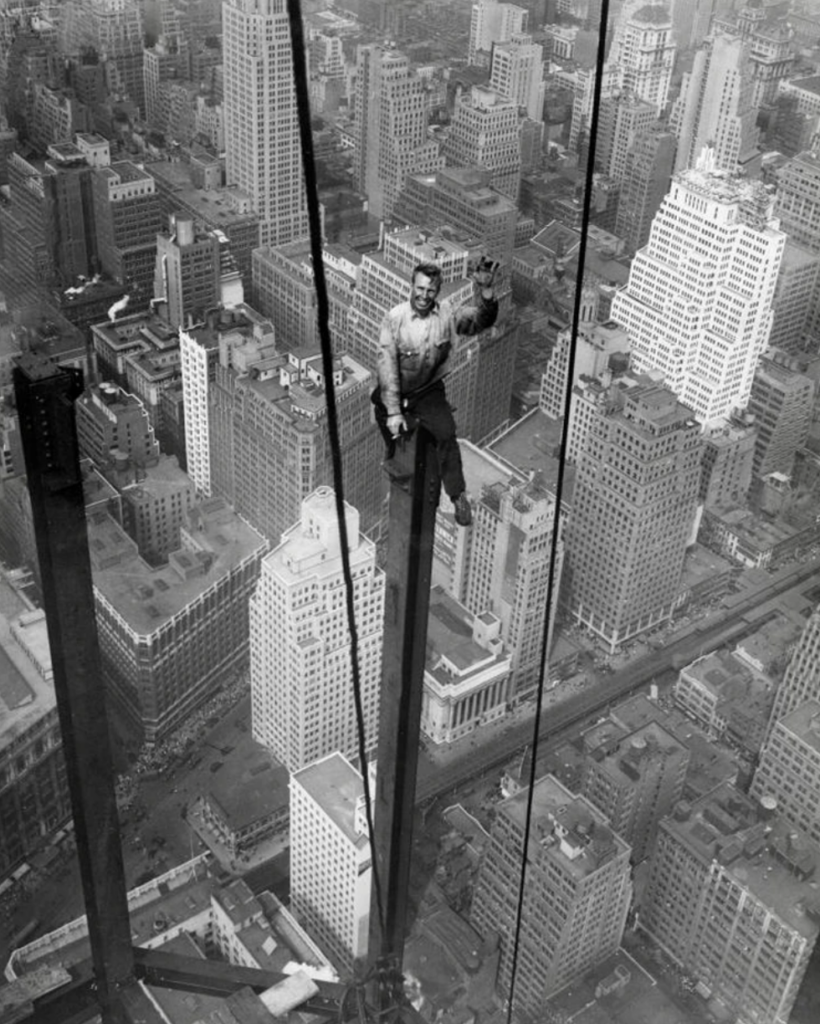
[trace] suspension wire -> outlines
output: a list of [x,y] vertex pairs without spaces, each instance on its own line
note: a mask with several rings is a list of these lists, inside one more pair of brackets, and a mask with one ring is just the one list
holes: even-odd
[[343,485],[343,473],[338,415],[335,394],[332,340],[329,327],[329,304],[323,257],[320,209],[312,133],[304,32],[300,0],[286,0],[292,48],[293,67],[309,222],[310,245],[317,303],[317,316],[327,400],[328,429],[332,458],[335,497],[346,598],[346,606],[351,645],[351,670],[357,726],[358,750],[362,776],[368,834],[371,847],[372,877],[381,929],[385,928],[385,915],[381,885],[375,854],[373,813],[368,766],[358,650],[358,632],[355,619],[354,586],[351,570]]
[[542,712],[549,647],[550,624],[555,603],[556,563],[562,527],[562,503],[567,452],[568,427],[572,393],[571,385],[576,359],[583,290],[583,279],[590,219],[595,155],[605,55],[609,0],[601,0],[598,43],[596,55],[595,76],[586,169],[584,177],[585,191],[582,209],[581,232],[578,260],[578,273],[573,304],[567,382],[563,407],[564,424],[560,448],[560,467],[555,494],[554,524],[550,541],[550,563],[548,575],[548,589],[541,643],[539,678],[531,744],[531,756],[528,774],[527,800],[514,931],[513,950],[506,1021],[511,1024],[518,970],[525,900],[528,853],[531,835],[538,752],[540,743],[540,721]]

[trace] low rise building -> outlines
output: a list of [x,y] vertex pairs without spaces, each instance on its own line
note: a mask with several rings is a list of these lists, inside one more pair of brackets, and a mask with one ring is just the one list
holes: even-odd
[[439,587],[434,587],[431,594],[427,638],[427,657],[424,678],[421,719],[421,729],[435,743],[449,743],[504,715],[507,709],[511,671],[511,659],[504,649],[499,618],[487,610],[474,616]]

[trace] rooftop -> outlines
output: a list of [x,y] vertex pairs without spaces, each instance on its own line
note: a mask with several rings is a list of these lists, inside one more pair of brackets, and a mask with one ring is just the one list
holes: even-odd
[[193,527],[191,534],[199,549],[173,552],[167,565],[152,569],[137,555],[136,546],[112,518],[104,513],[93,513],[88,522],[89,547],[95,588],[138,635],[149,635],[157,632],[174,616],[255,552],[262,553],[267,545],[263,537],[237,515],[224,499],[211,497],[193,508],[189,514]]
[[[427,639],[427,657],[426,670],[441,684],[459,683],[475,672],[486,669],[490,664],[499,663],[505,660],[500,652],[496,653],[480,645],[473,637],[473,616],[441,587],[437,586],[431,590]],[[454,675],[449,667],[455,669],[458,674]]]
[[[597,871],[601,865],[629,849],[626,843],[609,828],[603,815],[584,797],[574,795],[553,776],[548,775],[536,781],[532,795],[532,819],[534,826],[530,842],[541,847],[542,854],[559,864],[562,872],[580,880]],[[505,814],[514,821],[523,835],[528,809],[528,790],[525,789],[497,805],[498,814]]]
[[807,908],[818,900],[818,882],[810,879],[814,875],[818,850],[794,826],[779,818],[766,819],[759,805],[727,782],[691,805],[679,805],[680,809],[660,826],[679,837],[705,865],[717,860],[739,887],[752,893],[761,903],[802,936],[814,942],[820,930],[817,912],[807,916]]
[[780,720],[779,725],[790,732],[813,749],[816,753],[820,754],[820,702],[813,700],[808,700],[798,706],[790,713]]
[[333,822],[351,843],[362,846],[368,842],[367,835],[356,830],[356,811],[359,799],[363,794],[362,776],[341,753],[335,752],[294,773],[292,777],[292,783],[297,782]]
[[255,742],[242,743],[234,752],[232,757],[223,762],[220,771],[212,775],[207,796],[210,803],[216,805],[227,826],[233,831],[237,831],[252,823],[271,816],[288,805],[288,772],[272,758],[268,751]]
[[[0,614],[0,753],[37,724],[48,713],[57,707],[53,683],[41,675],[32,659],[14,638],[11,631],[12,626],[25,631],[26,643],[32,650],[40,664],[50,665],[50,658],[44,614],[27,611],[20,600],[4,578],[0,578],[0,598],[3,608]],[[12,612],[11,622],[6,616],[5,611]]]
[[[539,474],[545,488],[553,496],[556,492],[562,466],[560,456],[563,431],[563,421],[550,419],[540,408],[535,408],[492,442],[489,450],[524,477],[535,473]],[[564,505],[571,505],[575,473],[574,467],[565,464],[562,499]]]

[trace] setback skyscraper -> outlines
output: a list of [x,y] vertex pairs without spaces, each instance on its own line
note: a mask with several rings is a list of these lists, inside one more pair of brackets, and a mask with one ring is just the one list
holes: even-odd
[[615,295],[610,316],[628,330],[632,347],[632,366],[638,371],[661,370],[668,385],[702,422],[724,417],[747,404],[758,359],[767,345],[773,317],[773,303],[785,238],[772,214],[772,200],[764,184],[719,172],[706,157],[697,168],[678,173],[654,220],[647,245],[634,257],[627,285]]
[[[351,641],[345,601],[339,530],[334,493],[324,486],[303,501],[300,521],[285,533],[281,544],[262,560],[260,580],[250,605],[252,724],[255,739],[270,749],[276,758],[293,772],[336,751],[355,757],[358,751],[357,726],[351,671]],[[375,546],[360,534],[358,512],[347,504],[346,519],[354,593],[361,686],[368,745],[375,745],[383,627],[384,575],[375,565]]]
[[279,245],[307,235],[307,213],[295,92],[293,80],[293,65],[288,17],[284,0],[225,0],[223,7],[224,97],[226,176],[228,185],[236,185],[250,196],[255,210],[261,216],[259,244]]

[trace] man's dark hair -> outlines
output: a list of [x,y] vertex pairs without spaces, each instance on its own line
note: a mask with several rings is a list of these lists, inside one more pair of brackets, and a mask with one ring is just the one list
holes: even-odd
[[442,272],[441,267],[433,263],[420,263],[413,269],[411,281],[415,283],[416,277],[420,274],[427,276],[433,281],[437,281],[440,287],[442,279]]

